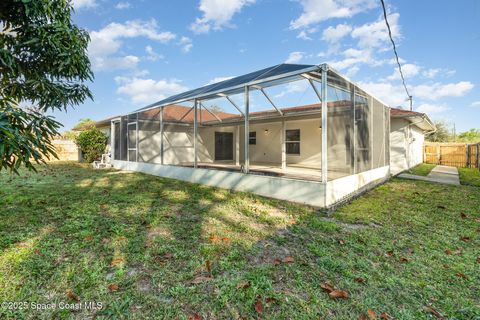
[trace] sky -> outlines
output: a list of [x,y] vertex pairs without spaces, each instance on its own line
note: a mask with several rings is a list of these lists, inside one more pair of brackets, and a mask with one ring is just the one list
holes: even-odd
[[[393,107],[408,107],[407,96],[401,82],[383,17],[380,0],[139,0],[73,0],[75,11],[73,19],[76,24],[89,32],[91,39],[88,51],[95,78],[89,86],[95,98],[67,111],[54,114],[67,131],[83,117],[97,120],[130,112],[169,96],[210,83],[281,63],[315,64],[328,63],[367,91]],[[480,50],[480,0],[441,1],[435,0],[385,0],[394,39],[396,43],[409,91],[413,96],[414,110],[427,113],[432,119],[446,121],[461,131],[480,127],[480,64],[478,58]],[[306,85],[292,84],[273,94],[277,101],[303,102],[302,90],[308,90]],[[300,99],[289,97],[296,94]]]

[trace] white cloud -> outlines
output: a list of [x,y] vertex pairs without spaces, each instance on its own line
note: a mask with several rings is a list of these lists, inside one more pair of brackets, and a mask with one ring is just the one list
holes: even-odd
[[[386,45],[390,46],[390,42],[388,32],[383,16],[376,21],[371,23],[367,23],[358,27],[354,28],[351,34],[353,39],[358,39],[358,46],[361,48],[380,48]],[[396,13],[388,14],[388,19],[391,29],[393,38],[396,39],[400,38],[400,28],[398,22],[400,14]]]
[[331,26],[324,30],[322,34],[322,40],[333,43],[338,41],[347,35],[352,31],[352,27],[350,25],[346,24],[340,24],[335,27]]
[[468,81],[463,81],[456,83],[440,84],[442,83],[426,84],[420,85],[413,87],[412,91],[412,95],[415,97],[426,100],[437,100],[442,98],[451,97],[459,97],[463,96],[472,89],[473,89],[474,85]]
[[164,79],[158,80],[137,78],[117,77],[114,80],[120,85],[117,90],[117,93],[129,96],[132,102],[136,104],[151,103],[182,92],[187,91],[186,87],[182,85],[180,80],[174,79]]
[[131,55],[127,55],[122,57],[95,57],[95,60],[93,61],[94,69],[97,71],[115,70],[124,69],[124,70],[131,69],[135,69],[137,66],[140,60],[137,56]]
[[415,108],[415,111],[423,113],[432,114],[441,113],[450,110],[450,109],[447,105],[443,104],[438,105],[436,104],[432,104],[424,103]]
[[[111,23],[98,31],[93,31],[90,33],[91,41],[88,50],[91,61],[94,70],[106,70],[106,66],[114,67],[118,64],[108,62],[108,60],[118,60],[126,57],[120,57],[112,56],[120,50],[123,44],[122,39],[128,38],[143,37],[163,43],[167,43],[176,37],[174,33],[167,31],[159,31],[157,25],[156,21],[152,19],[149,21],[142,21],[136,20],[123,23]],[[129,67],[134,68],[137,64],[128,64]]]
[[92,8],[97,6],[96,0],[73,0],[72,2],[73,6],[75,9]]
[[286,89],[275,96],[275,98],[280,98],[285,96],[289,94],[295,93],[304,92],[309,88],[310,84],[305,80],[299,80],[301,81],[296,81],[288,83],[285,87],[286,87]]
[[224,77],[216,77],[212,79],[208,82],[205,84],[208,85],[216,83],[227,80],[234,78],[231,76],[226,76]]
[[[473,84],[467,81],[461,81],[463,82],[443,84],[439,83],[429,84],[422,84],[414,86],[409,86],[409,90],[413,97],[414,101],[435,101],[439,99],[453,97],[459,97],[464,95],[473,88]],[[387,82],[359,82],[360,87],[364,88],[368,92],[369,92],[383,101],[393,107],[407,105],[407,99],[405,91],[401,84],[394,85],[394,84]]]
[[148,45],[145,47],[145,51],[147,54],[147,60],[154,61],[156,61],[160,59],[164,59],[164,56],[157,53],[156,53],[150,45]]
[[303,30],[297,35],[297,38],[305,40],[311,40],[313,39],[309,36],[307,31]]
[[183,46],[182,47],[182,51],[185,53],[191,52],[190,51],[193,46],[192,40],[190,38],[183,36],[180,40],[179,45]]
[[433,69],[428,69],[423,71],[422,74],[424,77],[429,78],[436,78],[437,76],[440,77],[440,76],[449,77],[456,73],[456,71],[454,70],[445,69],[441,68],[431,68]]
[[[415,76],[419,74],[421,70],[421,67],[417,65],[408,63],[402,65],[402,72],[405,78],[410,78]],[[393,74],[386,79],[391,80],[397,80],[401,79],[400,73],[398,69],[399,68],[395,68]]]
[[305,53],[296,51],[297,52],[291,52],[288,57],[285,63],[294,63],[292,64],[299,63],[303,58]]
[[120,2],[115,5],[115,8],[120,10],[127,9],[131,7],[131,4],[129,2],[123,1],[125,2]]
[[351,17],[360,12],[376,7],[377,4],[375,0],[298,0],[303,8],[302,14],[295,20],[290,22],[290,28],[293,29],[305,28],[313,24],[317,24],[323,21],[333,18],[342,18]]
[[208,33],[211,29],[215,30],[219,30],[230,25],[231,20],[235,14],[241,11],[244,6],[255,3],[256,0],[200,0],[199,10],[203,12],[202,18],[196,18],[195,22],[191,24],[190,28],[193,32],[198,34],[203,33]]
[[474,107],[480,107],[480,101],[476,101],[470,104],[472,105],[469,106]]

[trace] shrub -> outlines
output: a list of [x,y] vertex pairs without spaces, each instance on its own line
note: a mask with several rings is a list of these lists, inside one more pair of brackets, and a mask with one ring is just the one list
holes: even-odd
[[99,159],[105,150],[107,140],[107,136],[102,132],[96,128],[92,127],[82,132],[75,138],[75,142],[82,152],[84,159],[88,162],[92,162]]

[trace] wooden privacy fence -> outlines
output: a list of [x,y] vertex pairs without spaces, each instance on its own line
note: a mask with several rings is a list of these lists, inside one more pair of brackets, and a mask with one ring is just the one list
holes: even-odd
[[425,142],[424,146],[423,159],[424,163],[435,164],[459,167],[480,168],[480,143],[476,144],[454,143],[441,143]]

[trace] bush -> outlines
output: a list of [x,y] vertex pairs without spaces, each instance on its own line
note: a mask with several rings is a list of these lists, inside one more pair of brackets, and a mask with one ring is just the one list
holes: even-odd
[[107,140],[107,136],[102,132],[96,128],[92,127],[82,132],[75,138],[75,142],[82,152],[84,157],[85,161],[90,162],[100,159],[105,150]]

